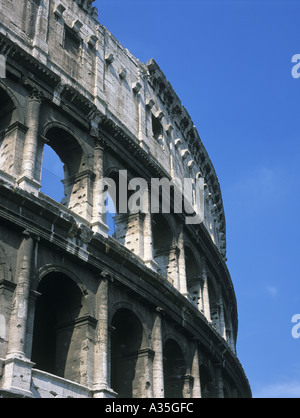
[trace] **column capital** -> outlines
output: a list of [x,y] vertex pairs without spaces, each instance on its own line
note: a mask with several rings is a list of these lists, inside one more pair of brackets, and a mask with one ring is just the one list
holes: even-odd
[[40,240],[40,236],[32,231],[28,230],[30,229],[26,229],[22,232],[22,236],[25,238],[30,238],[34,240],[35,242],[39,242]]
[[33,101],[38,103],[41,104],[44,100],[45,98],[43,94],[40,90],[36,88],[32,88],[28,95],[29,99],[29,101]]
[[113,283],[114,279],[112,275],[110,273],[103,270],[104,271],[101,271],[98,275],[97,273],[96,278],[100,281],[108,282]]
[[28,93],[28,97],[30,100],[42,102],[42,99],[43,101],[45,97],[41,90],[37,87],[35,83],[28,77],[23,77],[22,82],[23,85],[28,88],[29,92]]
[[96,151],[97,150],[104,151],[105,147],[105,144],[101,137],[97,136],[97,138],[96,138],[94,147]]
[[95,136],[95,148],[99,148],[105,150],[107,147],[108,149],[108,143],[106,139],[103,135],[103,134],[98,131],[97,136]]

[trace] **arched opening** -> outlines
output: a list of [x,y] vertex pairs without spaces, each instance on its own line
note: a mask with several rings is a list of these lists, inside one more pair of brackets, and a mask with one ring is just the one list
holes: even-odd
[[112,322],[111,353],[111,385],[114,391],[118,393],[118,398],[138,398],[143,397],[144,385],[142,384],[145,378],[145,367],[148,367],[144,357],[140,351],[143,346],[144,334],[143,328],[141,323],[135,314],[128,309],[123,308],[119,310],[114,316]]
[[[44,145],[44,154],[43,163],[41,167],[42,183],[42,192],[46,191],[50,192],[49,196],[60,202],[70,209],[76,210],[77,214],[81,214],[82,206],[88,199],[88,183],[87,178],[89,174],[86,165],[83,152],[81,147],[73,135],[66,130],[59,127],[52,127],[47,132],[45,136],[47,140],[47,145]],[[61,181],[63,184],[63,199],[61,199],[62,193]]]
[[188,290],[191,300],[195,306],[199,307],[198,306],[201,295],[201,283],[199,273],[198,264],[193,252],[188,246],[185,246],[185,264],[187,284]]
[[18,127],[12,128],[14,123],[18,121],[17,109],[13,101],[10,97],[6,91],[0,88],[0,170],[2,170],[9,174],[13,174],[19,170],[20,170],[21,162],[20,157],[18,161],[15,151],[16,143],[19,139],[19,144],[20,150],[23,145],[20,137],[15,133],[18,132]]
[[161,274],[167,277],[172,277],[172,272],[168,269],[172,266],[170,266],[170,261],[171,250],[173,243],[173,236],[171,228],[164,215],[160,214],[153,214],[152,219],[152,226],[153,248],[153,256],[155,261],[159,267]]
[[212,398],[214,397],[213,386],[213,379],[207,367],[201,364],[199,373],[200,373],[201,393],[201,397],[204,398]]
[[115,217],[117,213],[114,201],[111,195],[107,192],[107,198],[105,203],[106,205],[106,223],[109,228],[108,235],[114,238],[115,238],[116,234],[116,224]]
[[105,201],[106,209],[106,223],[109,228],[109,235],[117,240],[124,245],[127,228],[127,214],[119,215],[119,176],[117,172],[112,172],[108,178],[110,182],[105,185],[106,197],[106,203]]
[[62,162],[59,157],[51,147],[47,145],[44,146],[43,159],[41,185],[42,185],[41,192],[50,197],[58,202],[64,203],[63,199],[65,198],[64,191],[64,187],[63,183],[64,177],[64,166]]
[[117,170],[111,172],[107,178],[106,193],[107,198],[106,201],[107,210],[106,215],[106,224],[110,227],[109,235],[116,239],[116,240],[136,254],[140,256],[140,245],[142,234],[142,218],[139,213],[137,214],[132,214],[128,206],[128,203],[134,191],[128,189],[129,180],[127,177],[127,173],[123,176],[124,170]]
[[41,294],[36,303],[33,335],[32,356],[32,361],[36,364],[36,368],[49,373],[80,383],[80,353],[81,345],[76,327],[76,319],[79,318],[82,308],[82,294],[79,288],[74,281],[64,274],[56,272],[52,272],[45,276],[40,283],[37,289]]
[[0,132],[8,127],[13,123],[17,121],[17,116],[16,107],[13,102],[13,101],[9,96],[6,91],[0,88]]
[[164,371],[164,380],[165,398],[184,398],[183,394],[185,382],[186,371],[187,369],[185,360],[184,355],[178,343],[174,340],[168,339],[165,344],[163,349],[164,365],[163,367]]

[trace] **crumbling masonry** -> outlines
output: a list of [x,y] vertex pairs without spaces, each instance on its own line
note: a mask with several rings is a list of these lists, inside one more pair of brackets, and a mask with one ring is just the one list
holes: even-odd
[[[143,398],[252,397],[249,384],[236,355],[237,307],[233,285],[226,264],[226,237],[224,213],[219,183],[214,169],[191,118],[155,61],[142,64],[100,24],[92,0],[2,0],[0,4],[0,54],[6,65],[6,78],[0,79],[0,397],[74,398],[128,397]],[[152,178],[205,178],[205,219],[202,224],[186,225],[184,214],[140,213],[115,215],[116,233],[110,234],[101,206],[99,190],[103,176],[118,181],[119,170],[127,170],[129,179],[139,177],[150,183]],[[60,203],[40,192],[45,143],[52,148],[64,164],[64,198]]]

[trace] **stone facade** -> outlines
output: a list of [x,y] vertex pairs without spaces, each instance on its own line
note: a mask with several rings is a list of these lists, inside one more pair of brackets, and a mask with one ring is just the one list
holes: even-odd
[[[77,398],[152,397],[156,398],[251,397],[249,384],[236,354],[238,324],[237,307],[233,285],[226,264],[226,228],[221,192],[216,173],[191,118],[155,61],[141,63],[98,22],[97,11],[89,0],[3,0],[0,5],[0,53],[6,64],[6,78],[0,79],[0,397]],[[118,214],[115,218],[116,232],[112,237],[100,204],[99,189],[103,177],[112,178],[120,189],[119,170],[127,170],[129,179],[143,177],[149,184],[152,178],[205,178],[205,218],[202,224],[186,225],[183,214]],[[52,148],[64,164],[64,199],[59,203],[40,192],[44,144]]]

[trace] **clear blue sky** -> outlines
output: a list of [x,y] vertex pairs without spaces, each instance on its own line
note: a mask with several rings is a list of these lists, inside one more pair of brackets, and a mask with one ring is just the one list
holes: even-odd
[[292,339],[292,316],[300,312],[299,248],[300,224],[300,80],[292,77],[292,56],[300,53],[300,1],[248,0],[97,0],[95,4],[99,10],[99,21],[108,28],[119,41],[144,63],[153,57],[162,69],[190,114],[214,165],[220,181],[226,214],[228,250],[228,265],[236,291],[239,316],[238,355],[250,382],[254,397],[300,397],[300,339]]

